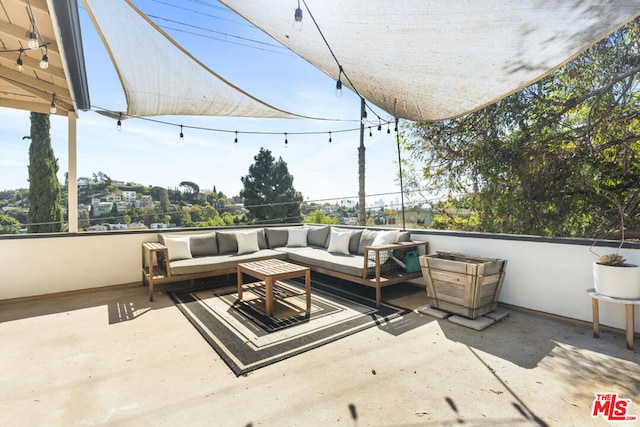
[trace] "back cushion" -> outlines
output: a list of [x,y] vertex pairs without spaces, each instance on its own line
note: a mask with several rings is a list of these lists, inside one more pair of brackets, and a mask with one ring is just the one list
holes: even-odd
[[398,242],[409,242],[410,240],[410,232],[408,231],[403,231],[399,233],[398,238]]
[[287,245],[288,237],[288,228],[265,228],[266,240],[269,248],[285,247]]
[[325,247],[328,243],[328,238],[330,230],[330,226],[309,226],[307,227],[309,230],[307,236],[307,241],[308,245],[318,246]]
[[377,235],[377,231],[373,230],[369,230],[365,229],[362,233],[359,243],[358,249],[358,253],[359,255],[363,255],[365,246],[371,246]]
[[214,231],[204,234],[190,235],[190,245],[191,253],[193,257],[202,256],[206,256],[217,255],[218,253],[216,238],[216,234]]
[[258,229],[258,240],[259,248],[262,249],[266,249],[268,248],[268,244],[267,244],[265,232],[263,228],[259,228],[261,229]]
[[238,246],[235,231],[217,231],[216,233],[218,249],[218,253],[221,254],[238,253]]

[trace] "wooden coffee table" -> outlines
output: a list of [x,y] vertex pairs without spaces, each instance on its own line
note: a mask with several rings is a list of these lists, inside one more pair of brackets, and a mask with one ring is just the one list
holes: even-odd
[[292,288],[283,283],[277,283],[280,281],[300,277],[305,277],[306,310],[309,312],[311,303],[311,291],[310,268],[275,259],[257,261],[238,264],[237,269],[238,300],[242,300],[243,284],[243,274],[249,275],[260,280],[258,283],[264,282],[266,311],[267,316],[271,316],[273,311],[274,291],[274,285],[281,284],[288,292],[278,292],[277,299],[283,299],[302,294],[302,292],[297,293],[291,292]]

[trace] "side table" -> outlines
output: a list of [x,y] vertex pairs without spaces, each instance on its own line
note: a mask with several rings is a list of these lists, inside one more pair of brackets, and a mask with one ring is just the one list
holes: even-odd
[[594,338],[600,338],[599,311],[599,300],[621,304],[625,304],[626,320],[626,335],[627,349],[633,350],[634,340],[634,306],[640,304],[640,299],[635,299],[617,298],[611,297],[597,293],[595,289],[591,288],[586,291],[588,295],[592,298],[593,324],[593,334]]

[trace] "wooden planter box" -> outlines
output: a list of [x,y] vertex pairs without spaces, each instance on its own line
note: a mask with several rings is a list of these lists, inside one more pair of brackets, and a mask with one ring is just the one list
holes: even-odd
[[503,284],[507,261],[498,259],[488,258],[448,252],[439,252],[435,254],[419,256],[422,271],[427,287],[427,295],[431,307],[457,314],[473,319],[494,310]]

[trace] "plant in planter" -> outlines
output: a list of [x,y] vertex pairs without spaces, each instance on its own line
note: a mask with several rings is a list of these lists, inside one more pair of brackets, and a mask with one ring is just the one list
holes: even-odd
[[601,193],[615,205],[620,216],[621,235],[620,240],[620,244],[615,253],[600,255],[593,250],[596,240],[589,250],[598,257],[598,261],[593,263],[593,268],[594,286],[597,292],[603,295],[618,298],[640,298],[640,267],[634,264],[626,263],[626,260],[619,252],[625,241],[624,212],[622,205],[618,199],[611,193],[601,189]]

